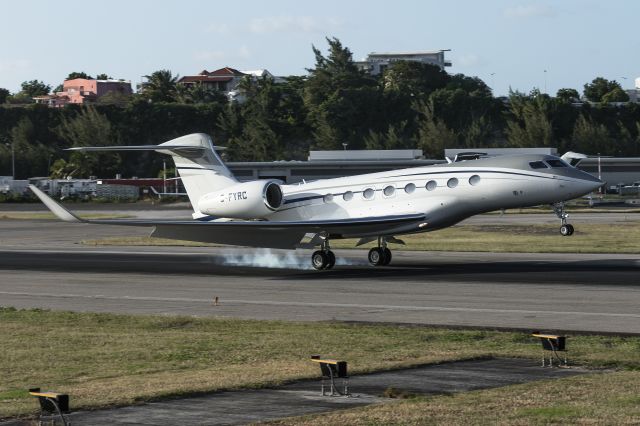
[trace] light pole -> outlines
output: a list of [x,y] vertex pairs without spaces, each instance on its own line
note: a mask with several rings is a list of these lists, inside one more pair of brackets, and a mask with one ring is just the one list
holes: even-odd
[[493,73],[490,73],[491,79],[491,87],[494,97],[495,95],[495,90],[494,83],[495,85],[494,77],[496,73],[495,72],[491,72]]
[[[601,157],[599,152],[598,155],[598,179],[601,180],[602,180],[601,171]],[[602,187],[601,185],[598,189],[598,192],[601,197],[602,194]]]
[[165,193],[167,192],[166,181],[167,177],[166,172],[166,162],[167,161],[163,160],[163,193],[167,194]]
[[544,93],[547,94],[547,71],[545,68],[544,73]]

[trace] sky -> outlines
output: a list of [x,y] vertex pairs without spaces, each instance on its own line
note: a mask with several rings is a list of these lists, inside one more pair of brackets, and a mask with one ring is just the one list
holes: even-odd
[[304,75],[314,64],[313,45],[326,52],[326,37],[336,37],[352,51],[355,60],[364,59],[369,52],[417,51],[451,49],[445,57],[453,63],[448,72],[480,77],[501,97],[511,89],[527,92],[535,88],[554,95],[559,88],[569,87],[582,91],[584,84],[599,76],[618,81],[626,89],[634,88],[634,79],[640,76],[640,40],[635,29],[640,12],[640,2],[633,0],[597,0],[515,1],[502,0],[466,1],[399,0],[395,1],[326,0],[315,2],[296,0],[244,1],[186,0],[177,1],[115,0],[100,2],[61,0],[0,0],[0,86],[16,93],[23,81],[37,79],[56,87],[72,71],[83,71],[93,76],[104,73],[136,83],[158,69],[168,69],[181,76],[229,66],[240,70],[266,69],[275,75]]

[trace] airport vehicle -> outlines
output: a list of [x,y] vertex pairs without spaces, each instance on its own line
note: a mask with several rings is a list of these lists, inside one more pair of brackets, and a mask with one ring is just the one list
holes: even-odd
[[333,268],[336,257],[329,247],[332,239],[359,238],[358,245],[376,241],[378,245],[369,251],[368,260],[373,266],[388,265],[392,256],[387,243],[402,242],[395,237],[400,235],[432,231],[451,226],[473,215],[503,209],[550,204],[561,221],[560,233],[568,237],[575,230],[568,222],[563,202],[584,195],[603,185],[600,180],[571,166],[560,158],[549,155],[526,155],[483,158],[446,164],[412,168],[286,185],[276,180],[238,182],[217,153],[221,148],[214,146],[210,137],[204,134],[191,134],[158,145],[70,148],[83,151],[151,150],[172,156],[194,210],[193,220],[86,220],[78,218],[34,186],[30,188],[60,219],[71,222],[154,227],[153,237],[257,247],[292,249],[320,247],[311,257],[312,266],[318,270]]

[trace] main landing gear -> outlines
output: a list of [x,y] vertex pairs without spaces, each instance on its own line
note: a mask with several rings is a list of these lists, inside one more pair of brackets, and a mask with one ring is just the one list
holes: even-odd
[[320,270],[331,269],[335,265],[336,259],[335,255],[330,249],[328,237],[324,239],[321,245],[321,249],[314,252],[311,257],[312,265],[316,270]]
[[[319,250],[314,252],[311,257],[311,262],[314,269],[319,270],[328,270],[334,267],[336,260],[335,254],[330,250],[329,239],[323,236],[322,242]],[[392,256],[391,250],[387,246],[387,237],[378,237],[378,246],[371,249],[368,254],[369,263],[374,266],[386,266],[391,262]],[[395,242],[399,241],[403,244],[400,240],[393,240],[393,237],[389,237]]]
[[567,223],[567,219],[569,214],[565,212],[564,207],[564,203],[560,202],[552,205],[554,212],[561,221],[560,234],[563,236],[569,236],[573,235],[574,231],[573,225]]
[[371,249],[368,254],[368,259],[370,264],[374,266],[385,266],[389,264],[392,258],[392,254],[390,250],[387,246],[387,242],[385,237],[378,237],[378,246]]

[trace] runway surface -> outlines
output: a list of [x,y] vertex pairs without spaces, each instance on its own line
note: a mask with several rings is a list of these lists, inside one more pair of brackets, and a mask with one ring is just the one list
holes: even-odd
[[[131,247],[123,248],[89,247],[78,244],[81,239],[115,235],[145,234],[149,230],[69,224],[52,221],[0,221],[0,306],[30,307],[103,312],[180,314],[246,318],[316,321],[328,320],[517,328],[530,329],[640,333],[640,255],[514,254],[419,252],[395,252],[392,266],[374,269],[366,264],[366,252],[361,250],[337,250],[339,262],[334,270],[319,272],[309,269],[309,251],[292,252],[221,248]],[[220,299],[217,307],[212,302],[216,296]],[[276,265],[286,265],[282,268],[267,268]]]

